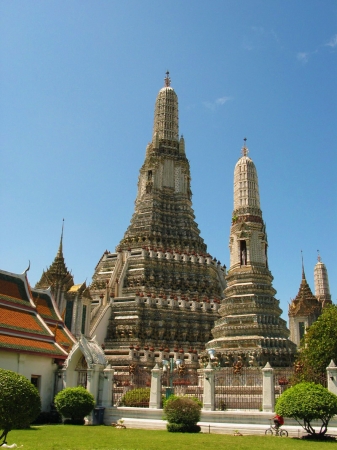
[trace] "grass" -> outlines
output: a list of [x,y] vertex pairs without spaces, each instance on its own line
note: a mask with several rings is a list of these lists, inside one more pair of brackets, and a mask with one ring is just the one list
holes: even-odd
[[171,433],[161,430],[118,429],[107,426],[83,426],[61,425],[48,425],[46,426],[33,426],[29,429],[23,430],[12,430],[8,435],[7,441],[9,445],[15,443],[19,446],[23,444],[23,450],[121,450],[195,450],[199,450],[203,448],[210,450],[217,450],[221,448],[233,448],[240,450],[268,450],[307,449],[312,450],[336,448],[336,442],[329,442],[305,441],[297,439],[259,436],[236,436],[220,434],[191,434]]

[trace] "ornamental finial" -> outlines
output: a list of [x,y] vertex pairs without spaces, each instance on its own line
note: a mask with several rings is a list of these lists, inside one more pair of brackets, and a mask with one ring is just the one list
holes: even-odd
[[320,254],[318,249],[317,251],[318,255],[317,258],[318,262],[321,262],[321,259]]
[[243,156],[247,156],[249,151],[247,147],[246,148],[246,143],[247,139],[245,136],[244,140],[244,144],[242,148],[242,154]]
[[165,84],[165,87],[169,87],[171,83],[171,80],[169,76],[169,71],[167,71],[166,74],[166,76],[164,80]]
[[304,262],[303,255],[303,251],[301,250],[302,267],[302,279],[305,279]]

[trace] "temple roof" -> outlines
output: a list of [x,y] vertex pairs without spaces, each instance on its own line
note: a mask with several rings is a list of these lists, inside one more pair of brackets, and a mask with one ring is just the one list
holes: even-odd
[[305,316],[314,314],[315,315],[319,315],[321,311],[321,304],[313,294],[307,282],[305,275],[304,268],[302,268],[302,278],[299,290],[297,296],[292,301],[289,307],[289,316]]
[[55,337],[56,342],[65,350],[69,353],[76,340],[74,336],[71,333],[66,327],[55,302],[50,289],[44,290],[32,289],[32,294],[35,305],[37,310],[39,314],[44,320],[48,327]]
[[68,270],[66,266],[63,254],[63,225],[62,230],[59,247],[56,255],[54,260],[50,266],[46,271],[43,271],[40,281],[36,284],[35,288],[46,289],[57,284],[60,284],[64,286],[67,291],[74,283],[72,274]]
[[63,320],[56,313],[52,311],[52,302],[48,300],[45,293],[41,292],[40,303],[40,314],[34,303],[32,292],[25,274],[16,274],[0,270],[0,349],[7,351],[14,351],[60,358],[65,359],[69,350],[65,351],[64,347],[59,345],[58,341],[48,325],[44,320],[42,316],[50,317],[50,319],[55,325]]

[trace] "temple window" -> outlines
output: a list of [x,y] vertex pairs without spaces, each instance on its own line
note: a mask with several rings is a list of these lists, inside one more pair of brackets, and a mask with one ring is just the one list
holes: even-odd
[[305,331],[305,323],[303,322],[299,322],[299,334],[300,340],[304,337]]
[[243,265],[247,265],[247,250],[246,241],[244,240],[240,240],[240,264]]

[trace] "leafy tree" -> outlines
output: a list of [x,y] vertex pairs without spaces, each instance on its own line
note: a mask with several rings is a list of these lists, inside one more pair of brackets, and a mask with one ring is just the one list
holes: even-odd
[[[337,414],[337,396],[333,394],[321,385],[308,382],[303,382],[287,389],[279,398],[276,405],[275,410],[278,415],[293,418],[311,435],[321,437],[325,435],[330,419]],[[320,420],[322,424],[319,432],[317,434],[310,422],[314,420]]]
[[71,419],[71,423],[79,424],[84,422],[84,417],[88,415],[93,409],[95,405],[94,397],[84,388],[80,386],[80,387],[67,388],[61,391],[55,396],[54,400],[55,406],[57,410],[63,417]]
[[168,421],[167,430],[171,432],[200,432],[200,427],[196,424],[200,419],[201,410],[201,406],[197,402],[192,399],[185,397],[179,397],[171,396],[167,401],[164,407],[165,414]]
[[0,429],[2,433],[0,437],[0,447],[6,442],[6,438],[9,432],[15,428],[23,428],[28,426],[39,415],[41,407],[41,402],[39,393],[35,386],[25,377],[9,370],[0,369]]
[[130,407],[147,407],[149,406],[150,396],[150,388],[138,388],[129,391],[125,393],[121,400],[121,405],[127,406]]
[[337,363],[337,305],[331,305],[323,310],[322,314],[308,329],[301,342],[301,346],[295,366],[296,368],[296,374],[294,378],[295,382],[310,381],[319,383],[326,378],[326,368],[333,359]]

